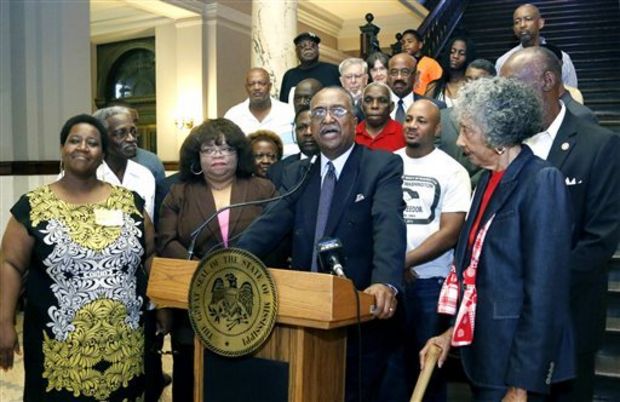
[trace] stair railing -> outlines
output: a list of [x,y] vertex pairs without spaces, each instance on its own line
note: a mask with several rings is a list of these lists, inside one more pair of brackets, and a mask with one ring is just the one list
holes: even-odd
[[[451,35],[461,19],[466,6],[469,0],[441,0],[439,1],[429,1],[424,5],[431,6],[436,4],[424,20],[417,30],[422,37],[424,42],[423,53],[432,57],[437,58],[448,41]],[[402,4],[411,9],[414,7],[407,0],[399,0]]]

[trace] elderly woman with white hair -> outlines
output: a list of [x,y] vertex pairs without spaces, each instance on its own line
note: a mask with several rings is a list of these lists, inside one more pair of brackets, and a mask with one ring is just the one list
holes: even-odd
[[570,249],[571,222],[569,200],[562,174],[548,163],[536,157],[522,141],[540,131],[542,106],[535,94],[521,83],[505,78],[485,78],[468,83],[459,91],[456,106],[460,129],[457,143],[471,162],[485,169],[477,187],[467,219],[459,238],[450,274],[446,279],[439,299],[438,312],[455,316],[452,325],[446,332],[429,340],[419,356],[422,365],[432,343],[440,347],[439,367],[443,364],[451,346],[459,347],[464,370],[470,380],[475,401],[513,401],[542,400],[551,383],[567,380],[573,376],[574,369],[572,333],[569,314],[569,272],[567,268]]

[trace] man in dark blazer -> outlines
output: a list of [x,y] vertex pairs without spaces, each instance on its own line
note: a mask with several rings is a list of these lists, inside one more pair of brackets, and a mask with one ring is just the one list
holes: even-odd
[[278,190],[282,183],[282,178],[285,168],[293,163],[302,159],[308,158],[319,153],[319,149],[317,144],[312,135],[311,129],[311,120],[309,106],[301,108],[296,114],[294,122],[295,124],[294,128],[296,139],[300,152],[296,154],[290,155],[270,166],[267,172],[267,176],[274,184]]
[[406,112],[415,101],[422,99],[429,99],[441,109],[447,108],[445,102],[423,96],[413,92],[415,82],[417,61],[414,57],[406,53],[399,53],[391,57],[388,63],[388,78],[387,83],[391,90],[391,98],[394,104],[390,117],[403,125]]
[[[466,169],[470,177],[472,185],[472,189],[475,189],[478,181],[482,172],[482,169],[470,162],[461,149],[456,144],[457,138],[459,134],[459,124],[453,107],[440,109],[441,134],[436,139],[435,145],[452,157]],[[465,76],[468,81],[476,80],[480,78],[496,76],[496,72],[492,64],[484,59],[475,59],[467,68],[465,72]]]
[[529,144],[537,155],[548,160],[563,172],[572,201],[575,224],[572,239],[572,247],[569,266],[571,273],[571,311],[576,330],[577,376],[575,381],[552,390],[561,401],[592,401],[593,390],[595,355],[600,345],[605,325],[607,281],[607,264],[616,248],[620,237],[620,144],[620,137],[612,132],[578,118],[559,101],[561,85],[561,67],[557,58],[545,48],[533,47],[515,53],[502,68],[501,75],[519,79],[532,86],[542,97],[546,131],[533,137]]
[[[344,271],[358,289],[375,296],[375,316],[380,319],[362,325],[362,378],[359,384],[357,375],[358,343],[355,329],[348,332],[345,394],[347,401],[357,401],[359,385],[365,400],[374,400],[387,360],[386,348],[390,340],[388,321],[382,320],[393,317],[396,307],[396,295],[401,283],[405,253],[405,227],[402,215],[404,208],[401,189],[403,172],[402,159],[389,153],[370,150],[354,144],[356,120],[350,95],[343,88],[323,88],[311,101],[312,133],[320,149],[320,161],[311,166],[308,159],[291,164],[284,172],[282,190],[286,191],[301,181],[306,170],[310,169],[307,182],[297,193],[271,205],[260,218],[251,225],[239,241],[238,246],[263,257],[268,254],[288,232],[293,231],[292,268],[308,271],[316,262],[315,244],[323,237],[336,237],[343,243]],[[324,189],[333,179],[333,169],[337,178],[323,235],[315,235],[319,218],[320,198],[331,191]]]

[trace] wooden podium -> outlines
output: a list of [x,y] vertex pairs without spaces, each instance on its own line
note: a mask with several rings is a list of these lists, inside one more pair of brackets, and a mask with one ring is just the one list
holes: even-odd
[[[344,379],[346,344],[346,327],[357,322],[356,299],[351,281],[326,274],[268,268],[276,284],[279,304],[276,325],[268,340],[253,356],[259,358],[288,364],[288,402],[344,401]],[[155,258],[152,263],[147,293],[151,300],[160,307],[188,308],[188,293],[192,276],[198,265],[198,261]],[[203,389],[204,347],[196,337],[195,342],[195,379],[194,402],[209,401],[209,389]],[[370,308],[374,301],[373,296],[357,291],[360,302],[361,322],[371,320]]]

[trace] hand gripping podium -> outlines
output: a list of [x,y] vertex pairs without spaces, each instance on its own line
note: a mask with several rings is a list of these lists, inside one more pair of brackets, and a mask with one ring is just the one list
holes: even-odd
[[[353,324],[357,321],[356,299],[351,281],[330,275],[310,272],[267,268],[274,280],[279,302],[276,324],[267,341],[248,358],[277,367],[274,372],[285,373],[279,380],[283,385],[279,392],[287,402],[344,401],[346,337],[346,326]],[[194,261],[160,258],[155,258],[152,263],[147,293],[151,300],[160,307],[188,308],[188,293],[192,276],[200,262]],[[213,401],[213,395],[222,395],[214,390],[220,382],[205,380],[209,375],[209,355],[220,362],[215,374],[227,372],[226,365],[230,363],[232,376],[244,370],[235,368],[235,358],[230,359],[206,353],[199,339],[195,337],[195,379],[194,402]],[[360,317],[362,322],[371,320],[370,308],[374,301],[373,296],[358,291],[360,302]],[[270,367],[263,368],[250,364],[244,366],[246,370],[270,371]],[[261,401],[259,387],[255,386],[252,400]],[[237,387],[250,386],[238,382]]]

